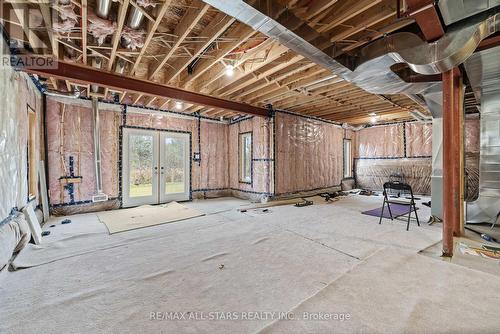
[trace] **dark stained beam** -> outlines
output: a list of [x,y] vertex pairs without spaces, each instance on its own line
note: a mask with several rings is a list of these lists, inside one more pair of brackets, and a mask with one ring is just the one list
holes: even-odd
[[444,30],[442,25],[437,11],[434,4],[434,0],[407,0],[408,7],[408,11],[405,15],[409,16],[414,18],[419,26],[426,40],[429,42],[435,41],[444,35]]
[[37,74],[46,77],[52,77],[60,79],[67,79],[77,83],[88,84],[93,84],[109,88],[115,90],[131,92],[163,98],[167,98],[210,107],[234,111],[240,113],[258,116],[268,116],[268,110],[264,108],[254,106],[247,104],[223,99],[193,92],[152,82],[119,75],[87,66],[55,61],[56,65],[51,68],[24,67],[22,70],[28,73]]

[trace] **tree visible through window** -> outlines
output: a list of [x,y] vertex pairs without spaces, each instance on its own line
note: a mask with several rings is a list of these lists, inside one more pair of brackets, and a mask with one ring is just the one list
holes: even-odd
[[239,136],[239,156],[240,178],[240,182],[251,183],[252,181],[252,133],[241,133]]

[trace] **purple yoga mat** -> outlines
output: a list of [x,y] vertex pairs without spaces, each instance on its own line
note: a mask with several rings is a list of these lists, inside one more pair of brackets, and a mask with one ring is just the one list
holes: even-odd
[[[390,206],[393,218],[408,214],[409,211],[410,213],[410,205],[394,204],[390,204]],[[380,217],[382,209],[382,207],[381,207],[379,208],[378,208],[362,212],[362,214],[364,214],[372,216]],[[383,217],[386,218],[390,219],[390,216],[389,211],[386,204]]]

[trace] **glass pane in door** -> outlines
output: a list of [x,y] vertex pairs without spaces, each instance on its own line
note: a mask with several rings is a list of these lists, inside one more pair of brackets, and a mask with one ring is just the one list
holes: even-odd
[[161,167],[164,178],[165,186],[165,194],[185,193],[186,175],[186,141],[184,138],[168,137],[164,137],[164,166]]
[[153,136],[149,135],[143,135],[131,134],[129,140],[129,188],[129,197],[136,197],[153,196],[153,170],[154,166],[153,151]]

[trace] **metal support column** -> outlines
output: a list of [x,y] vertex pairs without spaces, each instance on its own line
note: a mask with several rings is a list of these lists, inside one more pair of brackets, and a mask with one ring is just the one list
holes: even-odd
[[464,172],[463,134],[464,128],[463,105],[463,87],[461,71],[457,68],[443,73],[443,256],[447,256],[451,257],[453,254],[453,236],[458,236],[462,235],[464,216],[463,202],[464,196],[463,182]]

